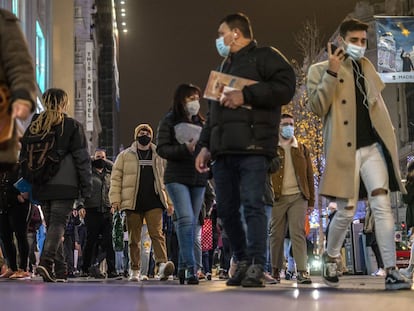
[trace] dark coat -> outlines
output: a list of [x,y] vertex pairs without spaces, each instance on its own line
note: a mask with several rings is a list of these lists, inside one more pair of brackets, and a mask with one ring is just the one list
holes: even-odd
[[[89,154],[87,148],[87,143],[83,127],[78,121],[65,115],[64,121],[59,126],[58,124],[56,145],[57,151],[63,158],[60,163],[59,169],[56,175],[45,184],[41,185],[33,185],[33,198],[38,201],[57,200],[67,200],[90,197],[91,193],[91,163]],[[20,159],[28,158],[26,148],[27,143],[23,137]]]
[[406,185],[407,194],[403,195],[403,202],[407,204],[406,217],[406,224],[408,229],[414,227],[414,181],[408,181]]
[[[164,175],[164,184],[173,183],[178,183],[190,186],[206,186],[208,174],[201,174],[195,170],[195,157],[196,151],[194,154],[190,153],[185,143],[179,143],[175,137],[175,133],[174,126],[179,123],[186,122],[190,122],[184,120],[176,119],[173,113],[169,112],[159,124],[157,136],[157,152],[159,156],[167,160],[167,163]],[[191,124],[202,126],[201,122],[196,121]]]
[[0,48],[1,52],[0,73],[0,84],[5,84],[10,91],[11,99],[10,103],[17,99],[22,99],[30,101],[32,104],[31,110],[34,111],[36,104],[36,83],[33,60],[30,54],[27,44],[16,16],[10,12],[2,9],[0,9]]
[[110,187],[111,171],[108,167],[104,167],[104,168],[101,174],[96,168],[92,167],[92,188],[91,197],[85,200],[85,208],[90,209],[94,209],[99,212],[110,212],[111,206],[109,199],[109,191]]
[[244,108],[230,109],[222,106],[216,101],[209,101],[209,112],[207,120],[200,137],[200,145],[209,149],[213,157],[224,154],[252,154],[265,155],[272,158],[276,155],[281,106],[289,103],[294,94],[296,83],[294,71],[289,63],[280,52],[273,48],[269,47],[258,48],[255,41],[251,43],[236,53],[231,54],[223,66],[222,72],[240,77],[258,81],[258,83],[246,86],[242,90],[245,104],[252,107],[249,109]]

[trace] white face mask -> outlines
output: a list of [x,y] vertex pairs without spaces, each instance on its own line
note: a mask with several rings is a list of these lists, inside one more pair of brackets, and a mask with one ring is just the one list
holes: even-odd
[[345,44],[346,49],[346,53],[350,56],[355,60],[359,60],[364,56],[366,49],[366,47],[362,47],[351,43],[346,43],[348,44]]
[[189,116],[194,116],[198,114],[200,108],[200,104],[198,100],[192,100],[194,101],[187,102],[185,106],[187,112]]

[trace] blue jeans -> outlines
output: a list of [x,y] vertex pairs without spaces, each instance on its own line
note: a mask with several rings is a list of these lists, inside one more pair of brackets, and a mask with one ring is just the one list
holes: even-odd
[[190,274],[196,273],[197,263],[194,252],[195,238],[195,231],[199,215],[204,197],[205,187],[193,186],[189,186],[178,183],[170,183],[166,185],[167,192],[173,203],[175,211],[176,219],[175,223],[177,236],[180,249],[178,269],[182,270],[192,268],[195,272],[189,270]]
[[264,268],[265,272],[269,272],[270,274],[272,271],[271,263],[270,244],[270,227],[272,210],[273,206],[269,205],[265,205],[265,211],[267,219],[267,225],[266,244],[266,263]]
[[[265,209],[264,196],[266,177],[268,171],[269,163],[268,159],[264,156],[258,155],[225,155],[217,158],[212,167],[214,179],[216,184],[216,195],[218,216],[222,219],[225,230],[229,238],[232,249],[234,254],[238,260],[246,260],[253,263],[264,265],[266,260],[267,220]],[[240,206],[243,205],[244,211],[244,215],[247,226],[247,232],[245,232],[241,219]]]

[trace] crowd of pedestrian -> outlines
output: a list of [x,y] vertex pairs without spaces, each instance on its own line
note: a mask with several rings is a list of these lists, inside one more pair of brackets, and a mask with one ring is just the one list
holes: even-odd
[[[248,82],[239,89],[216,81],[221,96],[209,100],[209,112],[205,118],[200,111],[201,88],[192,84],[179,84],[173,95],[171,108],[161,120],[156,132],[148,123],[140,123],[135,128],[131,145],[110,161],[104,149],[97,149],[91,156],[82,124],[65,113],[70,102],[64,89],[50,88],[41,96],[45,111],[33,115],[18,145],[6,146],[13,156],[2,161],[0,168],[0,279],[30,279],[38,274],[45,282],[67,282],[68,278],[125,279],[131,282],[141,282],[153,278],[163,281],[177,279],[179,284],[197,285],[201,279],[211,280],[214,268],[219,279],[226,280],[226,286],[260,287],[280,283],[282,276],[299,284],[312,284],[308,264],[309,216],[315,205],[314,175],[310,150],[295,137],[295,120],[292,114],[282,113],[282,107],[290,103],[296,88],[296,77],[292,66],[280,52],[272,47],[259,47],[255,40],[249,18],[241,13],[227,15],[219,23],[216,47],[223,60],[216,71]],[[380,93],[383,85],[369,60],[364,57],[368,25],[349,18],[340,25],[339,47],[334,51],[328,43],[328,60],[310,67],[308,78],[309,108],[323,119],[326,167],[319,188],[319,193],[329,198],[337,208],[331,216],[329,234],[322,260],[322,278],[330,286],[338,286],[340,253],[347,229],[354,217],[357,201],[366,197],[376,225],[375,238],[387,290],[410,289],[412,284],[413,262],[401,273],[396,267],[393,221],[389,193],[400,190],[409,205],[413,199],[401,182],[395,137],[389,115]],[[4,102],[11,106],[4,110],[11,120],[25,119],[34,108],[33,88],[34,78],[32,65],[25,63],[27,75],[14,85],[6,66],[0,69],[0,82],[5,82]],[[16,32],[16,20],[1,9],[0,22]],[[16,143],[16,134],[12,131],[8,143]],[[413,188],[410,174],[407,186]],[[20,147],[19,160],[15,150]],[[16,41],[23,39],[18,32]],[[29,54],[21,53],[22,60]]]

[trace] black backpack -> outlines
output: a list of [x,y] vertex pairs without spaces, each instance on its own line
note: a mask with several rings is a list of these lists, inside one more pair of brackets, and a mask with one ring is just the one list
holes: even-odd
[[32,184],[37,185],[41,185],[47,183],[50,179],[56,175],[59,169],[61,159],[62,159],[56,148],[57,126],[55,126],[46,134],[31,134],[29,130],[26,131],[22,139],[25,150],[22,150],[22,156],[20,160],[21,166],[22,177]]

